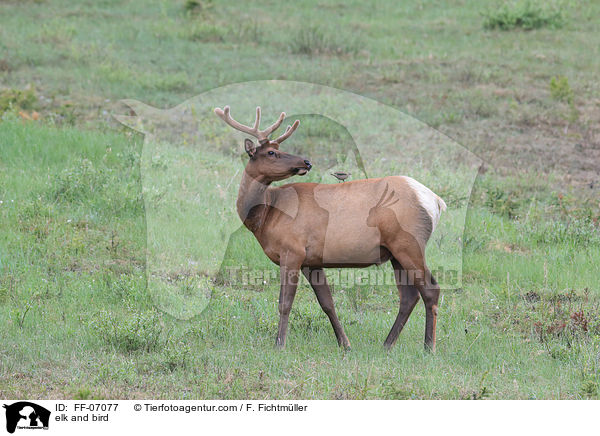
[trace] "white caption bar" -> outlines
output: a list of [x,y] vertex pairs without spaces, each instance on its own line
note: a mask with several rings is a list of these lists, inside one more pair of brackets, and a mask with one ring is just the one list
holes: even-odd
[[0,432],[12,429],[15,435],[39,434],[31,430],[44,429],[43,435],[89,435],[132,432],[141,432],[145,435],[186,433],[215,434],[293,434],[311,432],[338,434],[373,434],[378,431],[389,431],[419,434],[484,434],[488,435],[512,433],[521,434],[569,434],[576,422],[578,431],[595,426],[597,403],[592,401],[492,401],[470,402],[448,401],[220,401],[203,400],[195,401],[143,400],[86,401],[4,400],[0,421],[3,428]]

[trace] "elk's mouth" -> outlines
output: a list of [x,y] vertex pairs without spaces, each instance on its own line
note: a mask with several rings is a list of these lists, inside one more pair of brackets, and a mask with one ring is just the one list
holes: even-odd
[[294,168],[293,170],[294,174],[298,175],[302,175],[300,176],[307,174],[309,170],[308,168]]

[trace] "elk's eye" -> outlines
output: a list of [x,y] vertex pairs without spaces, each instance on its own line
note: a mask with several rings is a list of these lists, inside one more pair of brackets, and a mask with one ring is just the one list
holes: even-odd
[[275,152],[271,150],[272,151],[268,151],[268,155],[272,156],[275,155]]

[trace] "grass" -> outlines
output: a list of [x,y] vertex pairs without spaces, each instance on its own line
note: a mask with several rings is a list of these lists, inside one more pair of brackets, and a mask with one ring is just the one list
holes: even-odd
[[[549,194],[525,218],[517,207],[511,217],[477,198],[486,196],[495,180],[486,178],[477,182],[465,237],[464,274],[469,278],[461,290],[445,293],[441,303],[437,354],[430,355],[422,351],[424,312],[419,305],[392,353],[383,352],[381,343],[395,317],[396,294],[389,286],[337,289],[335,295],[338,311],[354,347],[350,353],[339,351],[327,320],[306,283],[302,284],[291,316],[288,348],[283,353],[273,349],[278,288],[276,281],[248,286],[213,284],[211,300],[203,314],[184,322],[156,310],[144,276],[145,227],[138,173],[139,138],[115,133],[89,133],[70,128],[57,128],[8,120],[0,124],[2,159],[1,229],[2,271],[0,286],[2,330],[2,396],[80,397],[84,392],[89,398],[136,397],[191,398],[476,398],[597,398],[597,356],[600,337],[598,290],[594,287],[600,242],[596,228],[587,224],[563,224]],[[210,240],[197,240],[201,250],[210,250]],[[558,216],[554,222],[542,219],[550,214]]]
[[[599,398],[600,315],[597,156],[597,81],[599,40],[594,21],[600,7],[593,1],[561,6],[558,16],[535,1],[485,9],[479,2],[422,4],[381,2],[376,9],[367,4],[303,1],[278,9],[268,2],[148,1],[142,10],[136,2],[4,2],[0,28],[0,324],[0,398],[250,398],[413,399]],[[351,352],[339,351],[330,327],[306,282],[301,284],[291,316],[287,349],[282,352],[272,349],[277,321],[277,274],[251,236],[222,204],[238,189],[231,180],[241,163],[231,144],[214,135],[206,152],[168,142],[159,145],[169,152],[142,155],[142,138],[115,123],[110,113],[127,113],[117,100],[130,97],[158,107],[173,106],[200,93],[225,84],[272,78],[314,82],[372,97],[422,119],[477,152],[486,162],[468,200],[456,188],[462,179],[433,155],[414,168],[415,176],[436,186],[449,204],[470,203],[463,247],[463,283],[460,289],[442,294],[438,327],[438,349],[434,356],[423,352],[424,309],[419,304],[391,353],[381,347],[395,316],[398,301],[393,286],[338,286],[335,291],[336,308],[352,344]],[[221,188],[204,187],[211,216],[197,215],[201,236],[177,243],[184,253],[195,253],[214,271],[223,259],[212,254],[222,245],[228,262],[263,267],[276,278],[245,284],[213,280],[198,268],[146,261],[155,220],[143,200],[164,201],[165,191],[145,191],[141,170],[150,168],[159,186],[175,174],[192,186],[177,164],[201,159],[202,176]],[[306,116],[290,147],[326,167],[336,164],[350,137],[323,118]],[[222,234],[210,223],[218,218],[238,239],[225,250]],[[162,302],[178,309],[178,318],[157,309],[157,298],[178,297]],[[158,294],[150,284],[158,278],[177,292]],[[434,241],[431,247],[434,265],[442,261]],[[156,265],[165,266],[158,276],[146,274]],[[368,162],[376,172],[385,169],[378,161]],[[374,142],[369,151],[375,155],[383,146]],[[210,293],[198,295],[198,284]]]

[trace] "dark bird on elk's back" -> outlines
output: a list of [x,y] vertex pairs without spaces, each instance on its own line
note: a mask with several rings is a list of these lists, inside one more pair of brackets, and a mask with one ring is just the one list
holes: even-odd
[[335,172],[330,174],[335,177],[335,178],[343,182],[351,175],[351,173],[343,172]]

